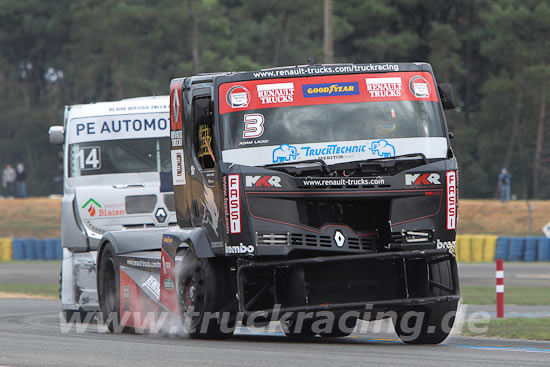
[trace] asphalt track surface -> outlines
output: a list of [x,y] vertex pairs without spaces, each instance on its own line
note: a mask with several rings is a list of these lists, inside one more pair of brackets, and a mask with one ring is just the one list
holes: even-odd
[[106,334],[101,325],[91,324],[79,331],[74,328],[63,328],[59,318],[59,306],[57,301],[36,300],[2,299],[0,303],[0,366],[170,366],[344,366],[367,365],[387,366],[406,365],[433,366],[548,366],[550,362],[550,342],[533,342],[452,336],[443,344],[436,346],[409,346],[397,340],[395,334],[375,332],[355,333],[347,338],[323,339],[318,337],[307,341],[289,340],[279,332],[272,330],[249,330],[241,328],[233,338],[223,341],[192,340],[184,337],[172,337],[157,335]]
[[[372,323],[346,338],[327,339],[317,338],[303,341],[289,340],[272,325],[265,329],[248,329],[240,327],[234,337],[225,341],[193,340],[180,336],[109,334],[104,327],[95,323],[70,326],[60,321],[59,304],[56,300],[0,299],[0,366],[143,366],[262,366],[344,366],[367,365],[389,366],[404,365],[439,366],[550,366],[550,342],[510,340],[465,337],[454,334],[439,346],[410,346],[400,342],[387,322]],[[48,283],[57,282],[60,263],[32,264],[27,263],[11,264],[1,263],[0,268],[0,282],[24,283],[41,282]],[[512,264],[505,269],[505,281],[507,285],[516,280],[521,285],[532,286],[550,286],[550,279],[545,278],[550,272],[550,264]],[[461,284],[474,285],[494,285],[494,264],[460,264]],[[491,306],[468,306],[462,316],[467,318],[474,311],[494,312]],[[507,308],[511,316],[529,316],[524,309]],[[549,318],[550,307],[541,307],[536,313]]]

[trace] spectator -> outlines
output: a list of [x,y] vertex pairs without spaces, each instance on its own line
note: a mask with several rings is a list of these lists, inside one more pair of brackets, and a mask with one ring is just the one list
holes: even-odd
[[2,175],[2,183],[4,188],[6,192],[6,196],[9,197],[13,197],[15,194],[15,188],[16,172],[12,165],[8,163],[4,169]]
[[26,182],[25,184],[26,176],[25,168],[23,164],[24,163],[18,163],[16,166],[16,197],[19,198],[24,198],[27,196],[26,189]]
[[502,168],[501,172],[499,175],[498,179],[498,183],[500,191],[501,202],[507,202],[510,200],[511,184],[511,179],[512,175],[508,172],[506,168]]

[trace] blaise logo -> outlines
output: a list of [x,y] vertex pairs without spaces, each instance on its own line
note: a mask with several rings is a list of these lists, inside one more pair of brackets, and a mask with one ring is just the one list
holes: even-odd
[[[83,209],[87,207],[88,205],[88,209],[87,210],[91,217],[95,216],[96,212],[96,205],[98,208],[102,208],[102,206],[96,201],[92,198],[90,198],[82,207]],[[95,207],[94,205],[95,203]]]

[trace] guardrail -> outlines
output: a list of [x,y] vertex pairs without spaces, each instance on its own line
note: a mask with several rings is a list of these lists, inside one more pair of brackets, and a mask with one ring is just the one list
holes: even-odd
[[[501,259],[505,261],[550,261],[550,239],[543,237],[515,237],[491,235],[458,235],[456,239],[456,245],[457,261],[462,262],[492,262],[496,259]],[[62,260],[62,251],[60,238],[39,239],[35,238],[20,238],[0,237],[0,260]]]
[[47,238],[43,239],[33,238],[18,238],[4,237],[0,239],[0,260],[62,260],[62,255],[61,238]]

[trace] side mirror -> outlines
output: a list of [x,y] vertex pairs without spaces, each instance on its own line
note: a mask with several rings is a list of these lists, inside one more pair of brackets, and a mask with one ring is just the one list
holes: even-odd
[[48,131],[50,144],[60,145],[64,143],[64,127],[62,126],[51,126]]
[[455,104],[454,96],[453,91],[452,84],[447,83],[443,83],[438,85],[438,89],[440,96],[443,108],[446,109],[454,109],[456,105]]

